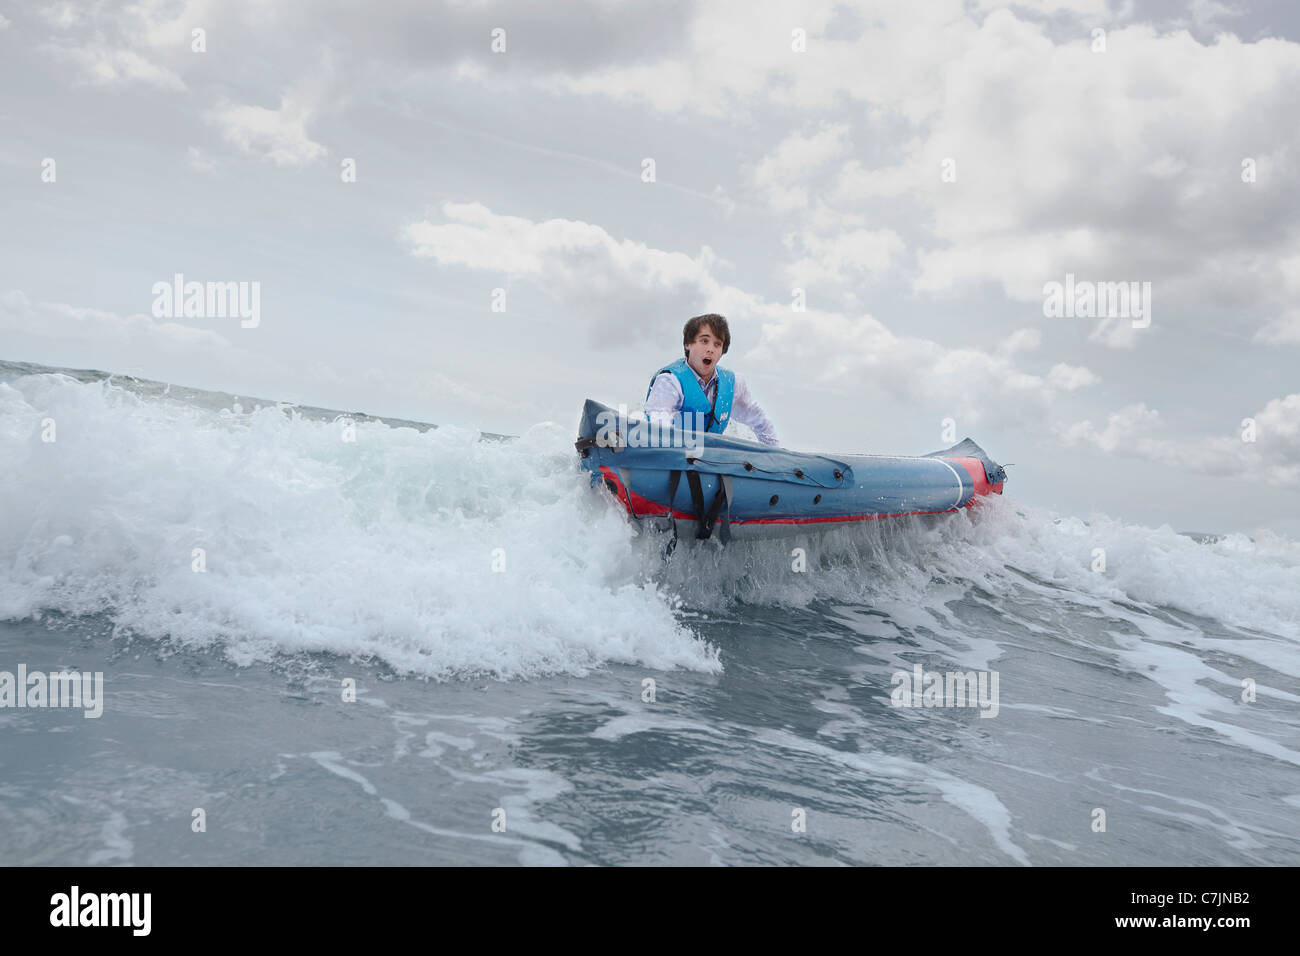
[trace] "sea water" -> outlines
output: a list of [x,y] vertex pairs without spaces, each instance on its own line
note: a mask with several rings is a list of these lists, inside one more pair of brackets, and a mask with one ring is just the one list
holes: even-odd
[[[0,362],[0,860],[7,864],[671,864],[1296,865],[1300,855],[1300,545],[1276,534],[1197,536],[1027,507],[1008,492],[953,515],[867,523],[808,538],[676,548],[638,532],[577,465],[572,425],[538,424],[516,439],[279,404],[93,373]],[[3,673],[101,675],[99,713],[4,696]]]

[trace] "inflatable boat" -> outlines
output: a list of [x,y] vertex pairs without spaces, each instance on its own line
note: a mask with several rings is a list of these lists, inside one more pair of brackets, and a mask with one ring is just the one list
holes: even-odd
[[885,518],[954,512],[989,494],[1002,494],[1006,472],[969,438],[947,449],[916,457],[868,455],[834,456],[794,452],[712,432],[658,425],[588,399],[583,409],[576,446],[582,468],[591,473],[592,485],[603,484],[635,521],[672,532],[674,538],[718,539],[776,537]]

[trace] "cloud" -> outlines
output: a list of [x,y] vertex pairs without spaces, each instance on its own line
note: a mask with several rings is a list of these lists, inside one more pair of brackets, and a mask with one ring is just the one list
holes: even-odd
[[[722,0],[662,7],[585,2],[569,6],[556,18],[499,3],[397,3],[365,19],[332,6],[328,35],[302,9],[237,2],[141,0],[125,6],[52,7],[45,17],[67,34],[55,44],[91,81],[194,88],[199,110],[235,149],[287,168],[321,162],[328,147],[311,134],[342,111],[356,90],[403,100],[432,84],[475,83],[496,92],[575,93],[754,128],[756,114],[829,114],[784,137],[740,175],[772,211],[802,215],[786,270],[801,281],[852,281],[859,272],[906,267],[917,294],[953,294],[964,286],[997,283],[1012,300],[1035,301],[1044,282],[1068,272],[1096,281],[1151,280],[1160,286],[1165,321],[1252,323],[1261,343],[1300,343],[1290,306],[1262,276],[1296,246],[1282,223],[1300,218],[1300,195],[1285,186],[1300,174],[1300,128],[1292,122],[1291,90],[1300,84],[1300,45],[1272,38],[1249,44],[1227,34],[1205,44],[1164,20],[1130,26],[1131,8],[1098,0],[1036,0],[1009,4],[940,0],[920,7],[813,0],[794,11],[780,0]],[[284,90],[277,105],[243,101],[203,68],[219,61],[188,52],[191,25],[206,24],[218,49],[239,46],[260,64],[254,83]],[[1113,324],[1095,329],[1093,342],[1129,349],[1143,341]],[[1223,3],[1201,2],[1192,10],[1196,23],[1217,23],[1239,12]],[[507,54],[491,54],[488,30],[504,23],[511,41]],[[1093,53],[1089,26],[1102,18],[1108,27],[1106,52]],[[1248,157],[1258,165],[1256,182],[1242,183],[1239,162]],[[957,181],[941,181],[941,162],[955,161]],[[791,48],[795,29],[808,35],[804,53]],[[325,78],[310,79],[321,61],[337,64]]]
[[281,96],[280,107],[273,109],[252,105],[223,104],[205,113],[205,118],[215,126],[224,138],[245,153],[268,161],[279,167],[294,167],[310,165],[323,158],[327,152],[324,146],[312,140],[306,130],[306,124],[314,116],[314,111],[298,97],[286,94]]
[[830,161],[842,155],[848,147],[848,124],[824,124],[812,135],[797,133],[790,135],[756,165],[750,174],[750,181],[757,191],[764,196],[770,207],[778,212],[806,207],[808,201],[807,188],[802,182]]
[[1276,263],[1274,275],[1268,279],[1280,287],[1282,302],[1275,314],[1256,333],[1254,340],[1266,344],[1283,344],[1300,345],[1300,308],[1293,304],[1300,296],[1300,250],[1294,254],[1283,258]]
[[[1136,442],[1141,434],[1157,426],[1160,421],[1159,413],[1142,402],[1126,406],[1108,417],[1106,426],[1100,430],[1089,420],[1058,427],[1057,432],[1062,444],[1069,446],[1088,444],[1108,453],[1137,448]],[[1168,442],[1147,444],[1148,453],[1141,456],[1165,461],[1166,447],[1173,444]]]
[[[1274,287],[1260,279],[1295,243],[1284,223],[1300,219],[1300,194],[1286,186],[1300,175],[1300,126],[1293,122],[1293,90],[1300,85],[1300,44],[1269,38],[1249,44],[1227,33],[1203,43],[1171,20],[1125,25],[1133,10],[1095,0],[1066,0],[982,5],[975,11],[956,1],[903,8],[868,4],[843,6],[827,0],[802,5],[797,15],[780,3],[702,3],[690,16],[685,49],[633,67],[601,68],[568,81],[572,91],[745,123],[760,109],[847,112],[848,103],[864,121],[826,120],[818,131],[788,135],[751,171],[751,183],[772,209],[785,213],[806,207],[826,161],[843,160],[825,197],[840,212],[864,213],[879,228],[882,211],[893,218],[885,223],[911,244],[914,291],[934,296],[993,281],[1014,301],[1038,301],[1044,282],[1070,272],[1095,282],[1150,281],[1159,286],[1166,325],[1178,321],[1180,331],[1249,323],[1260,310],[1280,316],[1260,331],[1264,342],[1297,342],[1296,322]],[[1113,322],[1101,322],[1092,341],[1127,350],[1144,341]],[[1194,22],[1206,29],[1240,12],[1223,4],[1201,2],[1192,9]],[[1105,52],[1094,52],[1090,27],[1103,19],[1107,30]],[[834,269],[811,255],[799,268],[820,276]],[[807,52],[791,50],[790,30],[807,30]],[[1243,182],[1241,162],[1249,158],[1258,170],[1255,182]],[[940,177],[947,159],[956,165],[955,182]],[[812,230],[823,244],[837,242],[834,232]],[[883,139],[884,150],[861,148]]]
[[1033,351],[1041,347],[1042,337],[1042,331],[1036,328],[1021,328],[1012,333],[998,345],[997,350],[1000,354],[1011,355],[1016,353]]
[[785,138],[749,172],[749,183],[773,211],[801,213],[807,227],[787,234],[783,240],[786,247],[801,254],[801,258],[786,267],[787,276],[794,285],[804,287],[819,282],[839,283],[852,280],[862,273],[881,273],[906,249],[903,239],[891,229],[870,230],[857,227],[863,217],[833,210],[820,200],[808,210],[810,181],[833,160],[843,155],[850,148],[849,125],[824,123],[812,134],[795,133]]
[[1246,440],[1252,433],[1244,425],[1239,436],[1212,435],[1180,440],[1161,437],[1155,433],[1163,427],[1159,413],[1142,403],[1128,405],[1109,415],[1105,427],[1099,428],[1089,420],[1055,426],[1053,430],[1060,443],[1067,447],[1087,445],[1114,456],[1149,460],[1186,472],[1218,477],[1254,479],[1276,487],[1300,486],[1300,392],[1271,400],[1253,417],[1253,440]]
[[792,249],[798,247],[805,255],[786,269],[792,281],[802,287],[819,281],[840,282],[848,281],[863,273],[879,273],[888,269],[894,260],[905,251],[905,243],[897,233],[889,229],[875,230],[856,229],[829,237],[819,236],[809,230],[787,236],[786,245]]
[[199,172],[206,173],[212,173],[216,171],[218,167],[217,163],[210,159],[196,147],[191,146],[187,149],[186,158],[187,164],[193,169]]
[[66,29],[79,25],[84,21],[85,12],[73,3],[63,0],[59,2],[39,5],[37,11],[39,16],[52,26],[59,28]]
[[[103,310],[55,302],[33,302],[20,290],[0,293],[0,337],[6,344],[6,357],[57,366],[126,373],[152,379],[254,394],[269,383],[278,391],[274,398],[286,398],[294,388],[305,389],[316,387],[316,380],[301,378],[300,357],[285,365],[255,347],[238,347],[219,331],[156,319],[146,314],[123,315]],[[229,320],[245,342],[253,330],[240,330],[238,320]]]
[[1293,345],[1300,345],[1300,308],[1292,307],[1271,319],[1259,329],[1254,337],[1256,341],[1266,344]]
[[128,4],[99,3],[86,5],[59,3],[41,7],[38,14],[58,33],[44,47],[53,57],[72,66],[83,82],[105,86],[139,83],[177,92],[189,89],[180,74],[196,62],[190,48],[191,29],[241,15],[243,10],[227,6],[220,17],[215,0],[191,0],[179,4],[155,0],[139,0]]
[[179,75],[167,68],[151,61],[133,50],[114,48],[98,38],[80,45],[70,42],[54,42],[44,47],[54,58],[70,64],[81,73],[83,81],[95,85],[112,85],[122,83],[137,82],[170,90],[185,90],[186,85]]
[[1222,29],[1220,21],[1233,17],[1240,17],[1245,10],[1215,0],[1192,0],[1191,11],[1193,23],[1202,31],[1211,32]]
[[1097,377],[1085,368],[1056,363],[1045,375],[1026,370],[1017,364],[1017,356],[1038,347],[1038,337],[1020,329],[991,350],[949,347],[929,339],[897,335],[875,317],[866,314],[854,316],[810,309],[800,314],[782,306],[768,309],[759,345],[746,358],[776,374],[783,371],[819,385],[848,390],[866,382],[905,404],[927,402],[945,406],[972,425],[991,417],[1029,427],[1042,423],[1056,398],[1097,382]]
[[[1248,44],[1228,35],[1206,46],[1184,33],[1164,35],[1147,25],[1109,31],[1105,53],[1094,53],[1085,37],[1055,45],[1037,27],[1000,10],[988,16],[961,56],[943,69],[944,100],[898,162],[872,168],[857,158],[843,163],[834,196],[851,209],[902,196],[919,204],[933,222],[932,237],[918,256],[917,291],[937,294],[971,283],[998,282],[1008,297],[1026,302],[1041,299],[1043,283],[1071,273],[1095,281],[1151,281],[1160,289],[1166,323],[1177,317],[1189,331],[1186,314],[1211,302],[1221,309],[1210,321],[1218,322],[1279,300],[1274,287],[1258,279],[1295,245],[1283,224],[1300,216],[1300,198],[1283,184],[1300,172],[1300,126],[1283,118],[1293,114],[1293,89],[1300,84],[1300,45],[1274,40]],[[1126,349],[1136,344],[1131,334],[1112,322],[1095,330],[1094,342]],[[1241,163],[1247,157],[1258,165],[1257,181],[1243,182]],[[946,159],[954,163],[956,181],[944,182],[939,173]],[[1272,331],[1273,339],[1287,339],[1288,322]]]
[[[1106,15],[1110,13],[1109,0],[1013,0],[1013,5],[1018,9],[1040,14],[1068,13],[1077,16],[1089,16]],[[988,12],[1008,6],[1004,0],[978,0],[978,9]]]
[[598,348],[620,347],[638,341],[655,341],[685,316],[706,310],[700,304],[716,300],[720,287],[709,272],[717,257],[706,245],[694,258],[683,253],[659,250],[631,240],[617,240],[601,227],[581,221],[553,219],[542,222],[495,214],[479,203],[445,203],[439,208],[445,222],[426,220],[409,225],[402,234],[413,256],[433,259],[441,266],[458,266],[494,273],[503,278],[525,278],[554,298],[566,314],[584,319],[595,334],[590,344]]
[[[856,386],[865,379],[903,400],[931,399],[960,407],[971,422],[994,410],[1025,422],[1043,411],[1057,396],[1097,382],[1090,370],[1058,363],[1045,375],[1026,372],[1014,365],[1017,355],[1037,348],[1042,337],[1034,330],[1018,330],[993,352],[950,348],[928,339],[895,336],[882,322],[868,315],[853,317],[821,309],[799,312],[718,281],[712,273],[718,257],[706,246],[696,258],[613,237],[598,225],[558,219],[538,223],[522,218],[495,214],[480,204],[444,203],[440,211],[446,222],[426,220],[408,226],[403,236],[415,256],[433,259],[443,266],[457,266],[530,280],[555,298],[568,314],[585,321],[597,348],[631,347],[675,333],[680,317],[712,310],[762,323],[759,342],[745,357],[754,367],[838,387]],[[972,390],[978,390],[980,401],[971,405]]]
[[[937,87],[933,80],[947,60],[960,55],[961,39],[977,26],[965,16],[961,0],[951,0],[911,6],[884,4],[845,5],[835,0],[811,0],[794,8],[780,0],[713,0],[695,5],[684,21],[686,29],[682,47],[647,63],[626,67],[616,63],[566,80],[565,87],[574,92],[646,104],[662,112],[689,111],[716,118],[744,115],[763,102],[805,111],[830,109],[843,99],[896,103],[906,116],[918,118],[933,111]],[[794,30],[802,30],[807,39],[804,53],[794,50]]]
[[1062,391],[1073,391],[1096,384],[1101,380],[1086,368],[1075,366],[1070,366],[1064,363],[1056,363],[1048,372],[1047,381],[1051,386]]
[[[304,400],[317,403],[323,385],[344,409],[362,401],[368,409],[425,408],[436,418],[454,414],[471,419],[484,413],[508,413],[528,422],[535,413],[535,403],[483,388],[481,384],[425,367],[345,368],[343,372],[310,354],[298,353],[285,365],[257,348],[241,348],[219,332],[158,319],[143,314],[125,315],[63,303],[33,302],[20,290],[0,292],[0,328],[7,345],[23,349],[23,357],[47,364],[125,373],[181,384],[203,384],[273,400]],[[233,319],[236,341],[248,336]],[[58,343],[50,356],[41,346]]]
[[156,319],[144,314],[122,316],[111,312],[59,303],[33,303],[20,290],[11,290],[0,296],[0,328],[10,332],[22,332],[45,338],[121,344],[133,349],[156,349],[163,352],[189,352],[195,355],[231,352],[230,342],[217,332]]
[[[278,385],[298,379],[297,363],[284,365],[255,347],[239,347],[217,330],[157,319],[147,314],[123,315],[108,311],[56,302],[32,302],[23,291],[11,290],[0,294],[0,333],[4,334],[8,358],[22,357],[47,364],[125,372],[168,381],[197,384],[220,383],[220,387],[233,387],[233,382],[272,382]],[[240,330],[238,319],[224,320],[195,320],[223,322],[223,327],[246,342],[253,330]]]

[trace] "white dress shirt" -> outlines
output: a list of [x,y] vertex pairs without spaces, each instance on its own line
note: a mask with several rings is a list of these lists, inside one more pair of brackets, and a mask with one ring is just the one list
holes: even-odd
[[[774,427],[750,392],[741,376],[735,373],[735,378],[732,406],[729,421],[737,421],[752,428],[760,441],[767,445],[778,446],[779,442]],[[657,422],[673,424],[683,405],[684,397],[680,382],[672,372],[663,372],[657,376],[645,403],[645,411],[650,419]],[[718,377],[716,369],[707,383],[691,369],[707,399],[712,403],[716,392]]]

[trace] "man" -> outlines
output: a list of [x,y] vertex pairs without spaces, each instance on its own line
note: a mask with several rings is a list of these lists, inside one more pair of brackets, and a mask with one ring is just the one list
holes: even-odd
[[676,424],[681,413],[697,413],[707,432],[722,433],[731,421],[738,421],[752,428],[760,441],[771,446],[780,445],[774,427],[739,376],[717,366],[721,356],[728,351],[731,339],[726,318],[715,313],[692,317],[683,328],[683,343],[685,357],[659,370],[652,379],[645,402],[645,412],[653,422]]

